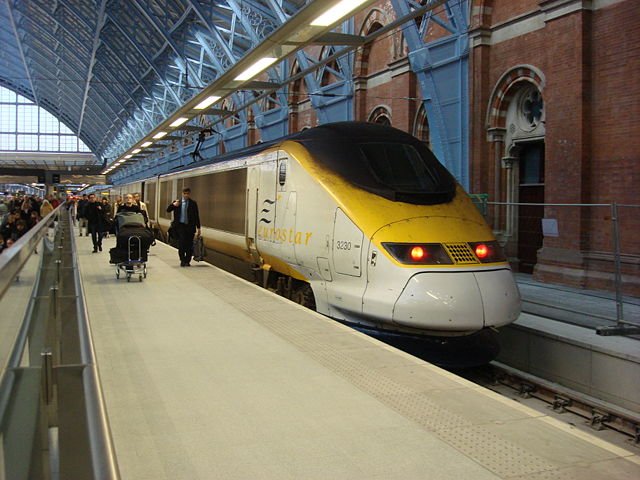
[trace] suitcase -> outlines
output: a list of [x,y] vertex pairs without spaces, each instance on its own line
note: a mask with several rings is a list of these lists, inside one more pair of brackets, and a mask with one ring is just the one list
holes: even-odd
[[110,249],[109,254],[110,252],[110,263],[116,264],[128,261],[129,258],[127,249],[123,249],[116,247]]
[[125,211],[121,212],[116,215],[116,220],[118,224],[118,229],[119,231],[128,226],[132,226],[145,227],[145,222],[144,217],[142,213]]
[[133,240],[129,250],[127,245],[123,248],[119,247],[115,247],[109,250],[110,256],[110,263],[117,264],[129,261],[142,261],[146,262],[148,259],[148,250],[142,249],[142,252],[138,248],[137,240]]
[[[116,239],[116,246],[123,249],[126,249],[128,245],[130,237],[140,237],[142,243],[141,247],[143,251],[147,251],[155,239],[152,232],[145,228],[128,226],[120,230]],[[137,248],[137,240],[135,240],[136,246]]]

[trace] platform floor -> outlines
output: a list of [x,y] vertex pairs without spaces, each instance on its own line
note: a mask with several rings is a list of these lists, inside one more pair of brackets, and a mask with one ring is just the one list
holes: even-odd
[[86,296],[94,344],[121,476],[125,479],[479,479],[640,479],[640,457],[467,381],[341,325],[205,263],[181,269],[175,249],[160,243],[151,249],[145,281],[117,279],[107,257],[114,238],[104,240],[104,252],[92,254],[90,240],[83,237],[77,240],[80,269]]

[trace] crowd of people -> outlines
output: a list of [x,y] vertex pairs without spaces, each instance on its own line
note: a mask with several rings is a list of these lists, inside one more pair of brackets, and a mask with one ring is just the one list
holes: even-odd
[[107,196],[98,200],[95,194],[84,195],[80,198],[69,197],[65,200],[53,195],[48,195],[45,199],[37,196],[20,196],[8,197],[0,203],[0,253],[10,247],[37,223],[64,202],[66,209],[70,211],[75,226],[79,226],[79,236],[92,237],[93,249],[94,254],[102,250],[102,239],[110,233],[115,233],[115,216],[121,211],[129,211],[142,213],[147,223],[148,219],[146,203],[142,202],[139,193],[125,194],[124,199],[118,194],[112,204]]
[[95,194],[83,195],[81,199],[77,200],[75,217],[78,222],[80,236],[91,236],[93,247],[93,253],[97,253],[102,251],[102,240],[111,233],[116,233],[117,225],[115,221],[117,213],[125,211],[142,213],[146,223],[148,223],[147,207],[145,203],[141,201],[139,193],[125,195],[123,200],[122,196],[117,195],[111,204],[108,198],[104,197],[100,200],[97,199]]
[[39,222],[43,218],[53,211],[63,200],[53,195],[49,195],[45,198],[41,198],[37,196],[20,196],[8,197],[4,200],[0,202],[0,253],[11,246]]

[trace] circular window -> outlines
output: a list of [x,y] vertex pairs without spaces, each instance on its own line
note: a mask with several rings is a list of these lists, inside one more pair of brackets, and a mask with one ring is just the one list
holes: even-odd
[[544,103],[540,91],[535,88],[528,88],[522,95],[520,102],[519,115],[523,126],[527,126],[530,131],[534,129],[542,122],[544,111]]

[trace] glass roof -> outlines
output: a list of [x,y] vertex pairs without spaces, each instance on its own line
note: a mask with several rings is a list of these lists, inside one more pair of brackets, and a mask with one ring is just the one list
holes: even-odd
[[0,3],[0,84],[50,112],[80,138],[95,155],[104,158],[114,157],[167,118],[178,108],[210,84],[253,47],[312,0],[229,0],[221,1],[187,0],[6,0]]

